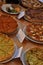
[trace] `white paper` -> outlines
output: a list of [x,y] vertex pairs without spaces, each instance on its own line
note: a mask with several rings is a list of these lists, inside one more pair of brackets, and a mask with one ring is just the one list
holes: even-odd
[[38,0],[41,2],[43,2],[43,0]]
[[24,33],[20,28],[17,34],[17,37],[20,42],[22,43],[24,40],[26,36],[25,35]]
[[21,11],[19,15],[18,14],[18,19],[20,19],[25,15],[25,11]]
[[23,47],[21,47],[18,49],[17,50],[15,54],[15,57],[13,58],[20,58],[23,50]]

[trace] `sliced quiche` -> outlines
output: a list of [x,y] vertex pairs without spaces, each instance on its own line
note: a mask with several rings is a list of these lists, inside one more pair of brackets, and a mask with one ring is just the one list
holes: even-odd
[[29,50],[28,50],[25,55],[25,60],[26,58],[27,65],[43,65],[43,49],[39,48],[33,48]]
[[6,35],[5,34],[1,34],[0,32],[0,62],[7,60],[11,58],[15,50],[14,49],[14,41]]

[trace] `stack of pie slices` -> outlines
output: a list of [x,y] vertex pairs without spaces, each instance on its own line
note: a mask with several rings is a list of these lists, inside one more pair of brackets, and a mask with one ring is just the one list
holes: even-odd
[[43,2],[41,2],[38,0],[22,0],[22,4],[24,7],[36,9],[37,8],[43,8]]
[[43,9],[28,9],[26,12],[25,17],[24,15],[25,20],[29,21],[33,23],[43,23]]

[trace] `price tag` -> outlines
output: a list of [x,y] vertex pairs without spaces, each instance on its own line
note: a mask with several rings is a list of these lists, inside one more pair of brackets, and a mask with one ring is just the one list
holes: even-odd
[[18,40],[22,43],[24,40],[26,36],[25,35],[24,33],[20,28],[17,35]]

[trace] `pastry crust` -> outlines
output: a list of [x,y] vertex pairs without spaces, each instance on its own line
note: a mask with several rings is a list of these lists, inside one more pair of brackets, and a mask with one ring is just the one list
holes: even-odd
[[11,58],[15,50],[14,47],[15,49],[14,45],[14,41],[6,35],[5,34],[1,34],[0,32],[0,62],[2,62]]

